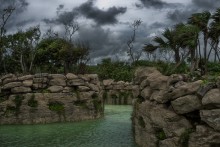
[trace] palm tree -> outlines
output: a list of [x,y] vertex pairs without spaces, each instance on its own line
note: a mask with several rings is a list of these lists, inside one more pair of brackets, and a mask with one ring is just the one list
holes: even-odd
[[188,49],[188,52],[186,56],[184,58],[183,56],[182,62],[190,53],[191,65],[190,72],[194,71],[197,65],[196,53],[196,49],[198,44],[197,40],[199,32],[199,28],[193,25],[187,24],[179,24],[177,25],[176,26],[176,36],[175,36],[179,41],[180,47],[184,49]]
[[[160,49],[171,49],[174,53],[174,58],[176,63],[179,63],[180,61],[181,60],[179,50],[180,52],[180,47],[178,41],[175,36],[176,31],[168,28],[167,27],[163,33],[162,32],[162,37],[155,37],[153,41],[157,43],[158,45],[154,47],[156,47]],[[150,46],[146,46],[146,48],[148,47],[152,47]]]
[[[220,62],[220,58],[218,52],[219,39],[220,35],[220,7],[219,10],[218,8],[214,14],[213,14],[211,18],[213,19],[213,20],[210,25],[209,37],[211,40],[211,47],[212,47],[211,49],[214,49],[215,53],[215,57],[214,59],[215,63],[216,61],[217,56]],[[210,53],[209,53],[210,55],[211,51],[210,49]],[[208,57],[209,59],[209,56]]]
[[208,36],[209,30],[209,21],[211,17],[211,13],[207,11],[205,11],[201,13],[196,13],[192,14],[192,15],[189,19],[188,23],[194,25],[198,27],[203,34],[204,50],[204,55],[203,53],[204,58],[205,70],[205,74],[207,71],[207,46],[208,40],[209,34]]

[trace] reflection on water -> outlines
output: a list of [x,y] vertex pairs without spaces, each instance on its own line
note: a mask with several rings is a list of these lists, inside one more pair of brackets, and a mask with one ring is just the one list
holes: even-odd
[[69,123],[60,123],[41,125],[8,125],[0,126],[0,146],[3,147],[65,147],[135,147],[131,127],[131,122],[130,118],[132,109],[131,106],[118,106],[107,105],[105,108],[105,117],[98,120],[85,121],[81,122]]

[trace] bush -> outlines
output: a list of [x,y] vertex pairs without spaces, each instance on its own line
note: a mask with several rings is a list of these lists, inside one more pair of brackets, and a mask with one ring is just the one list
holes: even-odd
[[64,111],[64,104],[63,104],[60,102],[50,102],[48,105],[50,110],[53,111],[55,111],[59,113],[63,111]]

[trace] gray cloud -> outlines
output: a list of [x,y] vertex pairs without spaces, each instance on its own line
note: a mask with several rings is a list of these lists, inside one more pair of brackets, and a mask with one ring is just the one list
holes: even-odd
[[127,8],[125,7],[111,7],[106,11],[104,11],[94,6],[94,2],[93,1],[89,1],[83,4],[78,8],[77,9],[82,15],[90,19],[93,19],[97,24],[101,25],[110,24],[114,24],[118,22],[116,18],[116,16],[120,14],[124,14],[127,10]]
[[[19,16],[24,12],[29,4],[26,0],[0,0],[0,15],[3,14],[4,9],[8,8],[9,7],[14,7],[15,9],[15,10],[10,17],[10,18],[7,23],[6,28],[8,30],[9,30],[14,27],[19,26],[19,25],[24,23],[28,20],[22,21],[24,20],[20,20]],[[29,20],[28,22],[30,22]]]
[[[168,3],[161,0],[140,0],[143,5],[148,8],[156,8],[157,9],[166,8],[177,7],[175,6],[179,5],[181,4],[173,3]],[[141,6],[137,5],[135,5],[139,7]]]
[[204,9],[207,10],[211,10],[216,9],[220,7],[220,1],[218,0],[192,0],[192,4],[196,6],[196,7],[201,9],[204,10]]

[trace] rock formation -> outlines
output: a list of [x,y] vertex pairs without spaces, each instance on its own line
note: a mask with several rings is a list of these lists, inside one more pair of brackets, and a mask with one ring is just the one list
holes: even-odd
[[103,108],[102,93],[100,83],[97,75],[75,75],[69,72],[67,75],[57,74],[52,74],[43,73],[39,74],[20,76],[18,77],[12,74],[5,75],[0,78],[0,124],[26,124],[49,123],[55,122],[74,121],[78,121],[82,120],[100,118],[103,114]]
[[206,83],[201,80],[195,81],[189,81],[187,75],[179,75],[175,74],[170,76],[164,76],[154,68],[148,68],[140,68],[136,70],[133,90],[133,94],[136,98],[133,105],[134,109],[132,116],[132,120],[135,140],[139,146],[146,147],[215,147],[220,146],[220,86],[219,88],[220,78],[214,83]]

